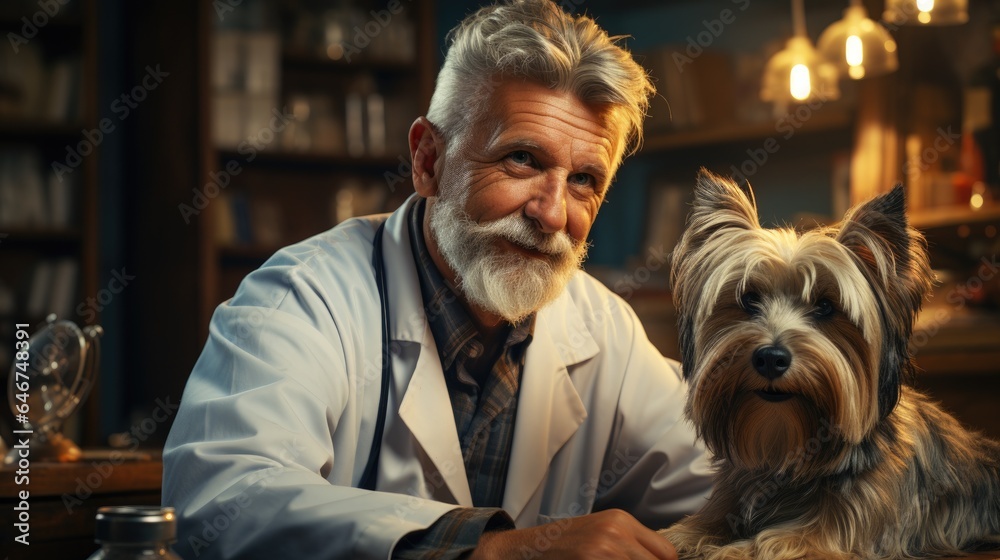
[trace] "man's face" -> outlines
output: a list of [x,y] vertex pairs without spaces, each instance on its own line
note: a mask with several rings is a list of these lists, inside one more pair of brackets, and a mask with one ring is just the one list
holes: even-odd
[[516,81],[503,83],[493,91],[484,113],[448,151],[440,178],[438,197],[430,211],[431,227],[443,256],[459,278],[462,290],[474,303],[514,323],[556,297],[581,264],[586,252],[586,239],[610,183],[621,148],[621,139],[611,113],[585,105],[571,93],[557,92],[536,84]]

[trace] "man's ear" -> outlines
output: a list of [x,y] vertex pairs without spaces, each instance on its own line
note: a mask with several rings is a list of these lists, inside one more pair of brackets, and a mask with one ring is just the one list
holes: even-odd
[[412,181],[416,192],[425,198],[432,197],[437,195],[440,172],[443,167],[445,148],[443,138],[431,122],[424,117],[418,117],[410,127],[408,139],[412,164]]

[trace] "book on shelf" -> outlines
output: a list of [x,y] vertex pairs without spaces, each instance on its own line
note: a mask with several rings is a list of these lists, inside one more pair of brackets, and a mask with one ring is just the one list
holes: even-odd
[[79,104],[81,84],[81,62],[79,56],[66,56],[47,62],[40,47],[33,43],[20,46],[18,54],[13,53],[10,49],[0,50],[0,120],[68,123],[77,121],[79,117]]
[[250,209],[250,215],[252,222],[252,234],[254,243],[270,247],[280,246],[285,240],[281,205],[276,201],[262,197],[254,199]]
[[68,317],[72,314],[74,307],[74,301],[77,295],[79,265],[75,259],[67,257],[53,259],[43,259],[35,263],[29,279],[28,296],[24,311],[28,317],[43,317],[53,312],[60,317]]
[[235,193],[229,199],[233,220],[235,235],[235,241],[240,244],[251,244],[255,242],[251,221],[250,206],[250,202],[247,196],[241,193]]
[[214,144],[222,148],[236,148],[246,141],[252,144],[256,150],[277,148],[280,143],[280,130],[272,129],[273,111],[279,110],[280,80],[280,39],[276,34],[268,32],[250,32],[231,29],[222,29],[213,34],[212,53],[213,119],[212,126]]
[[208,209],[209,215],[214,228],[214,235],[215,243],[222,247],[234,245],[236,239],[236,235],[235,222],[232,209],[231,196],[228,192],[222,192],[210,205]]
[[73,208],[74,182],[72,177],[59,179],[53,171],[45,169],[38,151],[31,148],[15,148],[11,149],[0,149],[0,228],[8,228],[64,230],[73,225]]
[[642,254],[650,251],[672,252],[684,231],[686,219],[686,215],[693,197],[693,190],[691,186],[672,182],[654,182],[648,192],[648,211],[646,221],[645,245]]
[[71,258],[61,258],[53,261],[52,284],[49,300],[49,311],[62,318],[69,318],[74,309],[74,301],[77,295],[78,275],[78,262]]
[[256,245],[277,246],[285,242],[283,217],[280,204],[266,198],[250,196],[243,193],[223,193],[212,203],[211,210],[214,227],[215,243],[222,247]]
[[78,118],[78,101],[80,97],[80,62],[78,58],[63,58],[54,62],[48,72],[47,96],[43,119],[54,122],[75,122]]

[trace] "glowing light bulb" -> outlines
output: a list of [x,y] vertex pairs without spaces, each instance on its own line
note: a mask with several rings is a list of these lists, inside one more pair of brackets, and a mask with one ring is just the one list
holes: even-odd
[[930,22],[931,18],[930,12],[934,9],[934,0],[917,0],[916,4],[919,11],[917,18],[920,23],[926,24]]
[[853,66],[860,66],[863,62],[863,47],[861,39],[856,35],[851,35],[846,40],[845,54],[848,65]]
[[809,68],[803,64],[795,64],[790,71],[790,92],[793,98],[800,101],[805,100],[810,96],[811,90],[811,81]]
[[982,194],[977,193],[973,194],[970,200],[970,206],[976,210],[981,209],[984,203],[984,198]]

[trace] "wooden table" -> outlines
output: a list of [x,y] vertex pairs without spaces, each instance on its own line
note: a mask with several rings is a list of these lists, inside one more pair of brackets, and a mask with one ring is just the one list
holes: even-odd
[[[76,463],[30,463],[28,485],[18,484],[16,468],[0,467],[0,524],[4,538],[0,548],[0,558],[40,558],[85,559],[98,548],[94,541],[95,515],[98,507],[114,505],[159,505],[162,474],[162,463],[158,457],[146,460],[123,460],[122,455],[95,455],[88,452],[89,458]],[[18,493],[28,489],[29,535],[29,547],[13,541],[20,532],[15,527],[19,512],[14,509],[21,501]]]

